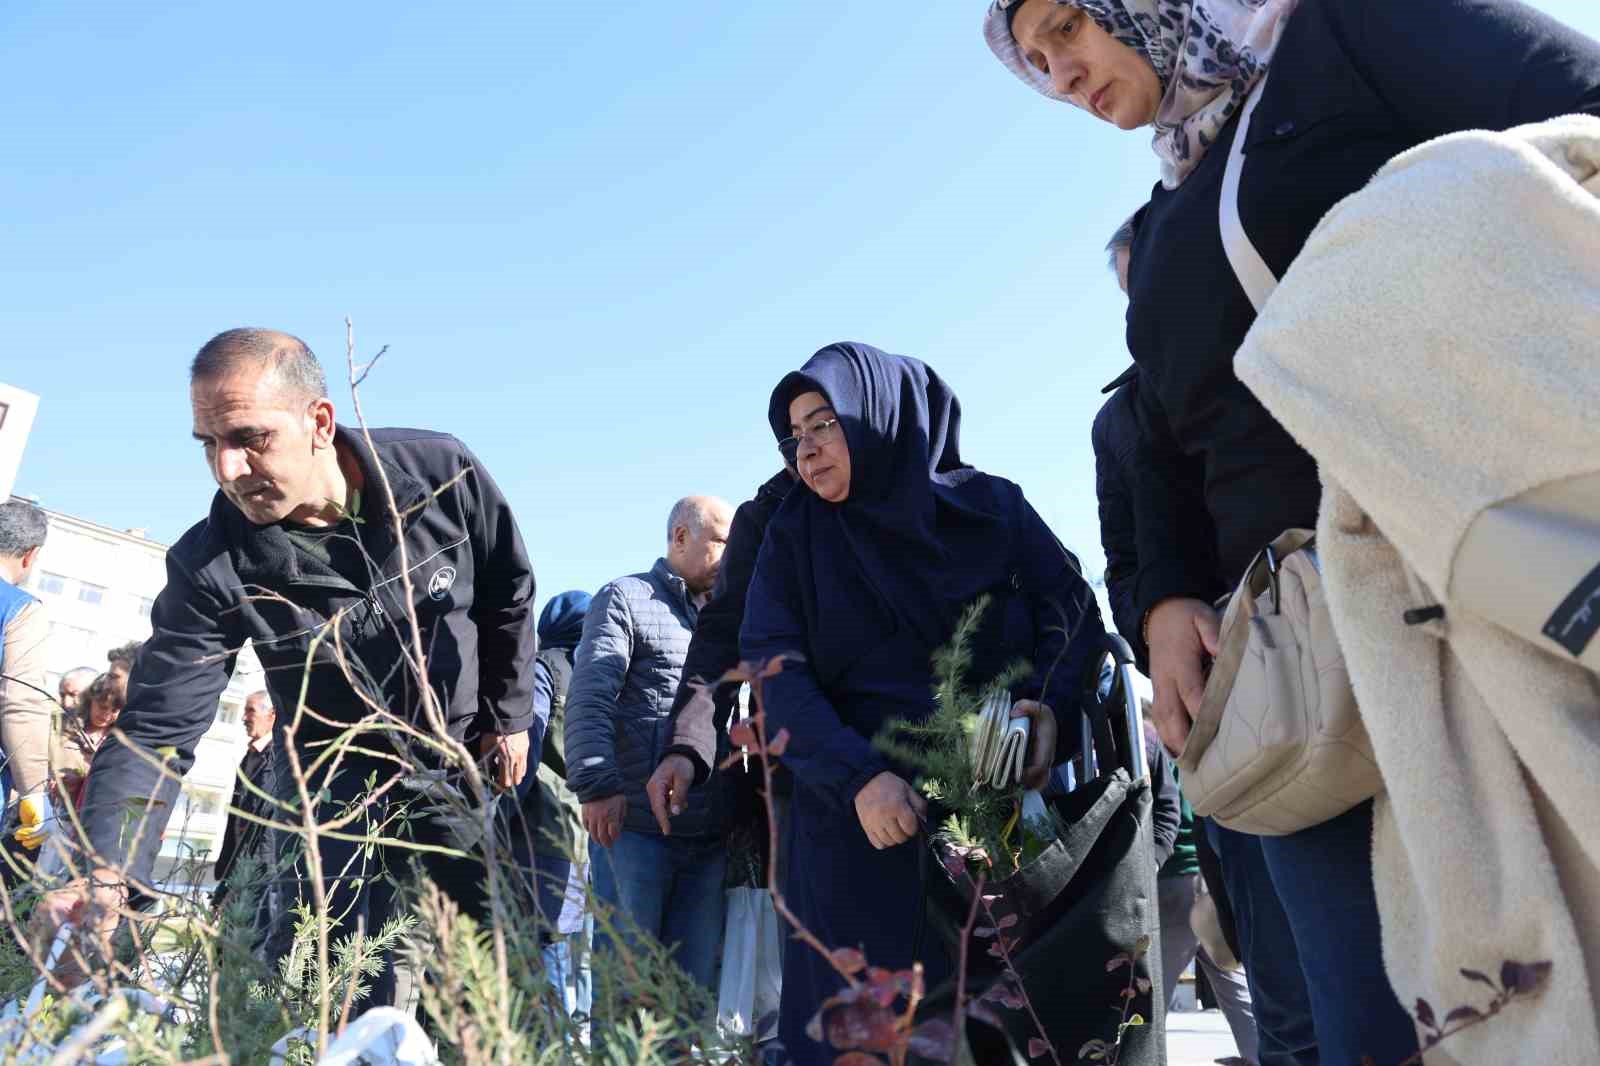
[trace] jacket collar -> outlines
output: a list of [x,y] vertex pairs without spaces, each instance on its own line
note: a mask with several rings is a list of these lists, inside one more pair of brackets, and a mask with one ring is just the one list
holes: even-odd
[[[219,491],[214,498],[210,514],[210,525],[220,532],[243,584],[276,588],[295,583],[348,584],[330,573],[307,571],[307,564],[315,566],[315,561],[296,550],[280,522],[262,527],[252,523]],[[364,436],[336,426],[335,444],[351,453],[363,473],[363,495],[369,502],[367,519],[362,538],[374,560],[384,565],[397,546],[390,520],[382,503],[384,494],[378,472],[381,467],[393,491],[397,508],[409,524],[428,495],[427,485],[369,449]]]
[[1102,394],[1108,394],[1114,392],[1124,386],[1137,380],[1139,371],[1136,363],[1126,369],[1119,376],[1102,388]]
[[695,618],[696,611],[686,583],[672,568],[665,558],[661,556],[655,563],[650,572],[652,578],[656,583],[673,596],[688,613],[691,619]]

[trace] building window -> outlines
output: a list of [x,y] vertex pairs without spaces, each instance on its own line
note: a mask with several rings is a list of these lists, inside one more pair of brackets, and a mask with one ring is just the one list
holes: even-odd
[[241,720],[242,705],[229,702],[224,702],[220,704],[217,716],[217,721],[222,724],[231,725]]
[[64,576],[40,570],[36,586],[39,592],[50,594],[64,594],[67,580]]
[[146,597],[137,597],[137,609],[140,616],[146,618],[150,617],[153,609],[154,600]]
[[79,585],[78,599],[83,602],[93,604],[99,604],[103,602],[105,587],[84,582]]

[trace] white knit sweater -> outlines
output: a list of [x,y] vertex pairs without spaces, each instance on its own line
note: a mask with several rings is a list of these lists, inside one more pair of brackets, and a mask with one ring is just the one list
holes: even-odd
[[[1458,1005],[1483,1006],[1492,993],[1460,973],[1465,968],[1498,977],[1503,960],[1553,963],[1548,990],[1443,1045],[1428,1062],[1596,1066],[1600,1051],[1600,680],[1569,656],[1558,655],[1452,602],[1449,592],[1462,538],[1483,510],[1551,482],[1600,472],[1600,120],[1575,115],[1502,133],[1469,132],[1444,137],[1399,156],[1324,219],[1268,303],[1236,358],[1236,373],[1318,461],[1325,489],[1318,530],[1330,607],[1387,789],[1375,811],[1374,867],[1387,969],[1403,1004],[1426,998],[1439,1019]],[[1405,610],[1441,603],[1444,621],[1407,626]],[[1600,552],[1600,514],[1592,528]]]

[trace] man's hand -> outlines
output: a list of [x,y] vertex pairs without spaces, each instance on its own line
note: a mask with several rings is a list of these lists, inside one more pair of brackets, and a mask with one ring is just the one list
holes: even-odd
[[628,800],[622,793],[607,798],[582,804],[582,819],[585,829],[596,843],[605,847],[612,847],[620,837]]
[[521,783],[528,770],[529,742],[527,733],[522,731],[511,734],[485,734],[480,741],[480,754],[489,761],[495,775],[495,784],[502,789],[511,790]]
[[898,775],[886,770],[875,777],[857,793],[854,801],[859,820],[870,842],[879,850],[898,845],[916,836],[927,811],[927,801]]
[[1032,700],[1018,700],[1011,709],[1011,718],[1031,718],[1028,748],[1021,782],[1024,790],[1041,791],[1048,782],[1053,769],[1057,742],[1057,725],[1054,713],[1048,705]]
[[670,835],[670,818],[680,814],[686,802],[694,777],[694,768],[690,759],[682,754],[670,754],[665,756],[646,784],[646,792],[654,815],[663,835]]
[[126,884],[117,870],[102,868],[95,870],[90,879],[79,878],[41,897],[30,923],[30,940],[40,955],[47,955],[61,927],[69,921],[76,926],[73,936],[51,972],[67,988],[75,987],[88,978],[83,965],[84,957],[112,958],[111,942],[127,900]]
[[1159,602],[1150,612],[1147,629],[1154,696],[1152,717],[1164,746],[1175,755],[1183,750],[1203,697],[1206,683],[1205,657],[1218,654],[1220,617],[1214,608],[1200,600],[1173,598]]

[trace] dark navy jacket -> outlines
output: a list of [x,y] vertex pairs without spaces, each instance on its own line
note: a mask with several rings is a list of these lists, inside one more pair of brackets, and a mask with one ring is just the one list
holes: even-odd
[[[1282,278],[1321,217],[1339,200],[1360,189],[1390,158],[1427,140],[1463,129],[1503,129],[1572,112],[1600,113],[1600,44],[1513,0],[1302,0],[1285,29],[1250,127],[1239,191],[1239,211],[1245,231],[1275,275]],[[1156,188],[1132,249],[1127,344],[1141,371],[1138,396],[1141,432],[1136,504],[1139,569],[1134,600],[1138,615],[1170,595],[1209,599],[1214,586],[1233,587],[1251,558],[1286,527],[1314,527],[1321,493],[1315,464],[1233,374],[1232,359],[1255,316],[1223,253],[1218,212],[1222,179],[1238,120],[1223,129],[1195,170],[1177,189]],[[1188,503],[1173,487],[1191,477],[1192,464],[1200,464],[1203,502]]]
[[[429,658],[428,675],[453,737],[471,742],[481,730],[510,735],[532,725],[531,689],[536,640],[532,617],[535,577],[510,508],[489,474],[459,440],[445,434],[405,429],[372,430],[376,457],[358,436],[341,429],[338,437],[365,470],[363,545],[378,569],[360,588],[294,546],[281,525],[255,526],[218,492],[208,518],[191,528],[166,554],[168,581],[152,609],[153,632],[134,665],[119,727],[143,754],[111,741],[98,752],[86,787],[83,815],[92,844],[113,862],[129,856],[133,875],[146,878],[179,786],[149,765],[152,754],[170,748],[175,771],[185,773],[193,763],[195,746],[210,726],[240,647],[249,639],[261,663],[277,714],[278,745],[301,705],[303,669],[317,639],[303,704],[336,726],[304,717],[294,737],[302,753],[313,752],[369,713],[369,700],[422,725],[419,679],[403,664],[411,642],[405,625],[399,551],[377,475],[381,463],[401,515],[416,612]],[[140,820],[126,818],[131,806],[155,795],[151,819],[143,829],[137,857],[126,855]],[[350,673],[341,668],[332,653],[335,617]]]

